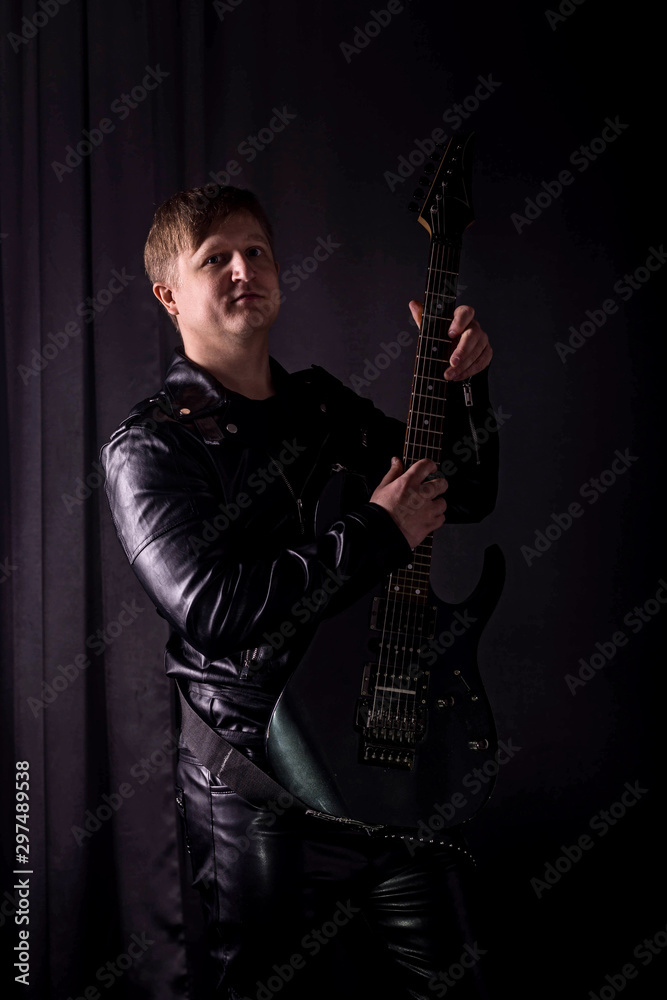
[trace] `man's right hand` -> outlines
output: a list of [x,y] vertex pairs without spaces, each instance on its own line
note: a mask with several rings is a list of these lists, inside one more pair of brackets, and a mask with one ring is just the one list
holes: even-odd
[[402,530],[412,549],[419,544],[433,531],[444,523],[444,513],[447,503],[441,495],[448,487],[447,481],[442,477],[424,482],[425,477],[437,471],[438,465],[430,459],[419,459],[404,473],[401,459],[394,456],[390,469],[379,484],[370,499],[387,510]]

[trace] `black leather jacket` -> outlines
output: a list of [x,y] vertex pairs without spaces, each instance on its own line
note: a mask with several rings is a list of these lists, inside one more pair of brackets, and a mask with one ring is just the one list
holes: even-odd
[[[135,574],[171,630],[165,653],[167,674],[187,678],[192,692],[217,698],[215,722],[225,732],[262,733],[277,697],[310,641],[319,621],[349,605],[391,570],[408,562],[413,550],[387,510],[368,499],[389,468],[391,455],[403,455],[405,423],[387,416],[319,366],[290,374],[271,356],[270,367],[277,394],[265,400],[250,400],[228,389],[177,346],[160,392],[136,405],[101,450],[106,493],[118,536]],[[443,452],[453,463],[442,470],[449,480],[447,522],[477,522],[494,508],[496,494],[498,448],[485,371],[472,378],[473,407],[465,407],[461,382],[448,386],[446,431]],[[485,429],[475,450],[470,422]]]

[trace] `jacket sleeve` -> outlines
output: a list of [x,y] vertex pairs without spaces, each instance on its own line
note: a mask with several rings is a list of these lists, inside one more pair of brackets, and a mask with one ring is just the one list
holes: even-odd
[[448,481],[449,485],[446,493],[447,507],[445,514],[446,523],[477,523],[493,511],[497,499],[499,455],[499,422],[489,401],[488,367],[470,378],[472,405],[466,407],[464,389],[462,382],[452,381],[447,385],[446,416],[440,467],[440,472]]
[[[170,423],[153,429],[136,422],[119,428],[102,448],[100,458],[106,475],[105,490],[116,530],[132,569],[162,616],[194,648],[211,660],[267,642],[264,633],[274,633],[283,627],[299,629],[293,605],[314,592],[336,593],[351,579],[368,591],[387,571],[408,562],[413,552],[399,527],[382,507],[370,501],[342,517],[308,544],[263,551],[248,545],[241,515],[227,531],[209,531],[221,505],[234,498],[221,496],[221,484],[205,447],[190,432]],[[314,624],[325,615],[327,604],[308,619]]]

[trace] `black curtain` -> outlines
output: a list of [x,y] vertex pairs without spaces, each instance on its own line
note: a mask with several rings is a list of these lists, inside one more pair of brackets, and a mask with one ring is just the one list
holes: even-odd
[[[493,966],[506,996],[654,996],[666,938],[656,834],[661,768],[653,766],[660,723],[651,683],[667,590],[657,466],[662,444],[662,361],[658,291],[665,259],[658,193],[660,151],[657,22],[645,3],[618,12],[593,0],[563,0],[559,5],[413,2],[312,4],[261,0],[80,2],[7,0],[2,9],[2,397],[2,754],[5,867],[0,912],[4,980],[14,982],[19,931],[29,929],[30,975],[21,995],[67,1000],[93,989],[128,998],[205,997],[201,915],[183,866],[172,783],[176,731],[171,692],[162,668],[166,630],[124,559],[104,497],[98,450],[134,403],[158,390],[177,338],[143,274],[142,249],[156,206],[177,189],[214,181],[253,188],[275,224],[285,300],[270,349],[289,371],[320,363],[392,415],[406,419],[413,360],[409,346],[386,364],[401,331],[413,332],[406,303],[424,289],[427,237],[407,210],[433,137],[476,130],[475,224],[465,235],[460,300],[473,304],[494,345],[491,397],[503,416],[501,489],[495,513],[480,525],[444,527],[435,537],[433,585],[445,600],[461,601],[476,583],[485,545],[499,542],[509,563],[506,590],[480,644],[480,663],[503,741],[518,749],[500,769],[493,798],[469,827],[484,884]],[[16,762],[29,763],[29,856],[15,822]],[[314,272],[305,262],[322,245],[328,254]],[[15,923],[29,898],[29,924]]]

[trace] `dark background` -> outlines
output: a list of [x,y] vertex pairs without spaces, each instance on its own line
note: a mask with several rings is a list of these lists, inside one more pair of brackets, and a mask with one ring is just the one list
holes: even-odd
[[[341,244],[297,290],[290,288],[269,344],[288,371],[319,363],[348,384],[401,330],[412,330],[406,302],[422,293],[429,239],[406,209],[421,170],[391,191],[385,175],[443,123],[443,114],[474,93],[480,76],[499,83],[462,126],[476,130],[475,223],[465,236],[460,301],[472,303],[493,344],[491,399],[510,416],[501,430],[501,488],[495,513],[481,525],[446,527],[435,537],[433,585],[443,599],[461,601],[477,582],[484,545],[499,542],[509,565],[505,590],[480,646],[480,663],[501,736],[522,749],[500,770],[495,794],[468,829],[485,887],[488,955],[502,997],[611,997],[613,980],[630,961],[638,971],[620,990],[628,999],[657,996],[667,958],[657,954],[646,967],[632,952],[646,938],[667,941],[660,821],[659,697],[653,686],[663,607],[634,633],[623,617],[655,596],[667,569],[662,543],[663,501],[656,469],[663,437],[660,271],[624,301],[613,285],[639,267],[666,236],[659,196],[662,96],[655,47],[659,29],[646,4],[562,3],[558,21],[538,3],[407,4],[356,54],[341,50],[384,4],[235,3],[50,2],[37,30],[21,20],[45,9],[31,2],[3,4],[2,47],[3,101],[1,206],[4,383],[0,406],[3,496],[0,600],[3,618],[2,739],[6,861],[13,866],[13,764],[30,761],[31,986],[21,994],[58,1000],[82,995],[100,966],[125,951],[134,933],[156,942],[108,989],[111,997],[163,999],[198,996],[199,905],[180,872],[172,783],[174,714],[162,661],[166,631],[124,559],[101,488],[98,450],[134,403],[158,390],[177,337],[143,275],[142,249],[155,208],[175,190],[207,182],[233,158],[244,168],[232,182],[254,189],[274,222],[282,272],[311,255],[319,237]],[[393,417],[406,418],[414,354],[410,346],[362,392]],[[575,180],[520,233],[511,219],[565,168]],[[577,500],[585,513],[529,565],[522,549]],[[555,348],[609,298],[620,308],[564,362]],[[621,628],[629,642],[573,694],[565,681]],[[59,180],[52,165],[106,116],[115,128]],[[581,173],[568,157],[617,117],[628,127]],[[296,116],[251,163],[238,146],[285,108]],[[532,883],[585,833],[594,846],[547,890]],[[122,119],[111,105],[156,66],[169,75]],[[636,458],[592,505],[579,490],[610,467],[617,449]],[[10,871],[0,887],[0,936],[9,953],[18,940]],[[594,817],[620,800],[627,781],[647,790],[602,837]],[[87,323],[76,308],[107,288],[113,269],[134,277]],[[85,641],[117,620],[124,600],[143,610],[100,652]],[[95,832],[75,832],[124,782],[133,792]],[[14,975],[8,956],[0,975],[9,985]],[[61,333],[74,320],[80,334]],[[69,666],[87,654],[86,669]]]

